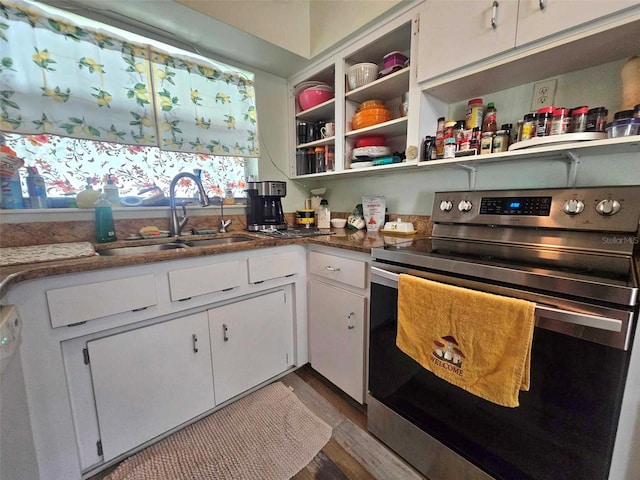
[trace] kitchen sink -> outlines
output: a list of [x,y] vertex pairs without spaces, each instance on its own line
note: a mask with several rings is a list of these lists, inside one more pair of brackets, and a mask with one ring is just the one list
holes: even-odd
[[99,255],[104,256],[110,256],[127,255],[140,254],[155,253],[166,250],[171,250],[175,249],[188,248],[188,245],[181,243],[166,243],[162,244],[144,245],[112,248],[98,251]]
[[194,240],[190,240],[184,241],[188,246],[195,247],[205,246],[222,245],[255,240],[255,238],[246,236],[230,236],[228,237],[213,238],[207,239]]

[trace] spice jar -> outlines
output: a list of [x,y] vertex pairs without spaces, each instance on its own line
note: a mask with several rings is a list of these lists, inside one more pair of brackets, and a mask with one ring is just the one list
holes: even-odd
[[456,126],[457,121],[451,120],[447,120],[444,125],[444,139],[443,158],[455,158],[455,154],[456,148],[454,131]]
[[438,158],[442,158],[444,151],[444,133],[445,117],[439,117],[437,120],[437,128],[435,140],[435,145],[436,155]]
[[488,154],[492,153],[493,133],[491,132],[486,132],[482,134],[480,148],[480,154]]
[[476,153],[480,153],[481,141],[481,132],[480,127],[474,127],[471,134],[470,145],[470,149],[476,151]]
[[509,142],[509,138],[506,130],[498,130],[493,138],[492,143],[492,152],[495,153],[507,151]]
[[519,141],[529,140],[536,137],[537,121],[537,113],[532,113],[524,115],[523,123],[520,136]]
[[562,107],[554,110],[550,130],[550,135],[554,135],[563,134],[567,133],[570,125],[571,118],[568,114],[569,112],[567,108]]
[[581,133],[586,131],[587,122],[588,106],[579,106],[581,107],[576,107],[571,110],[571,119],[569,131],[571,133]]
[[608,110],[604,107],[596,107],[588,110],[586,132],[605,132],[606,125],[608,116]]
[[551,121],[553,117],[554,107],[546,107],[540,108],[537,112],[537,118],[536,137],[544,137],[550,135]]

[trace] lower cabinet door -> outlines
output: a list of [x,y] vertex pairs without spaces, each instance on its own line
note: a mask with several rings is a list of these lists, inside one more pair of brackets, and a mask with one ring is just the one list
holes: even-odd
[[366,297],[311,279],[309,283],[309,343],[311,366],[342,390],[360,403],[364,403],[365,355],[365,329],[364,321],[366,309]]
[[278,291],[208,310],[213,360],[213,367],[215,378],[215,395],[217,405],[284,371],[293,365],[293,330],[291,302],[283,290]]
[[104,460],[109,460],[185,422],[215,406],[207,313],[203,312],[193,315],[88,342],[88,347]]

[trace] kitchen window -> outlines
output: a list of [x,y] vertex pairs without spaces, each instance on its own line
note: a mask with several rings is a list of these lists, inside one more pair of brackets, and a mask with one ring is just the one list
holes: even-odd
[[[2,49],[0,87],[0,128],[9,147],[31,167],[36,167],[45,180],[49,198],[68,198],[83,189],[88,182],[98,188],[110,178],[124,197],[138,195],[155,186],[166,193],[171,179],[179,171],[200,171],[210,196],[222,196],[230,190],[238,197],[244,196],[244,184],[249,175],[255,175],[259,149],[253,73],[249,72],[37,3],[22,0],[2,1],[0,21]],[[186,181],[177,195],[193,197],[192,187]],[[51,206],[69,206],[63,201]]]

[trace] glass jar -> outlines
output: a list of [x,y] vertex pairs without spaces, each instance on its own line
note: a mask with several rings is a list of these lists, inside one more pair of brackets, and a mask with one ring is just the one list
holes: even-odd
[[495,153],[507,151],[509,143],[509,138],[506,130],[498,130],[493,138],[492,143],[492,152]]
[[571,117],[568,115],[569,111],[567,108],[562,107],[554,110],[553,116],[551,122],[550,135],[556,135],[563,134],[567,133],[570,125]]
[[586,131],[587,124],[588,108],[587,106],[579,106],[581,107],[576,107],[571,110],[571,121],[569,131],[571,133],[581,133]]
[[537,118],[536,137],[544,137],[550,135],[551,121],[553,117],[554,107],[542,107],[537,112]]
[[436,156],[439,158],[442,158],[444,153],[444,133],[445,117],[441,117],[437,119],[437,127],[435,141]]
[[606,125],[608,117],[608,110],[604,107],[597,107],[588,110],[587,119],[586,132],[605,132]]
[[451,120],[447,120],[444,125],[443,158],[455,158],[456,147],[455,140],[455,135],[454,133],[457,121]]
[[493,132],[486,132],[482,134],[480,148],[480,154],[488,154],[492,153],[493,136]]
[[525,115],[523,121],[520,138],[519,141],[529,140],[536,137],[537,121],[537,113],[531,113]]

